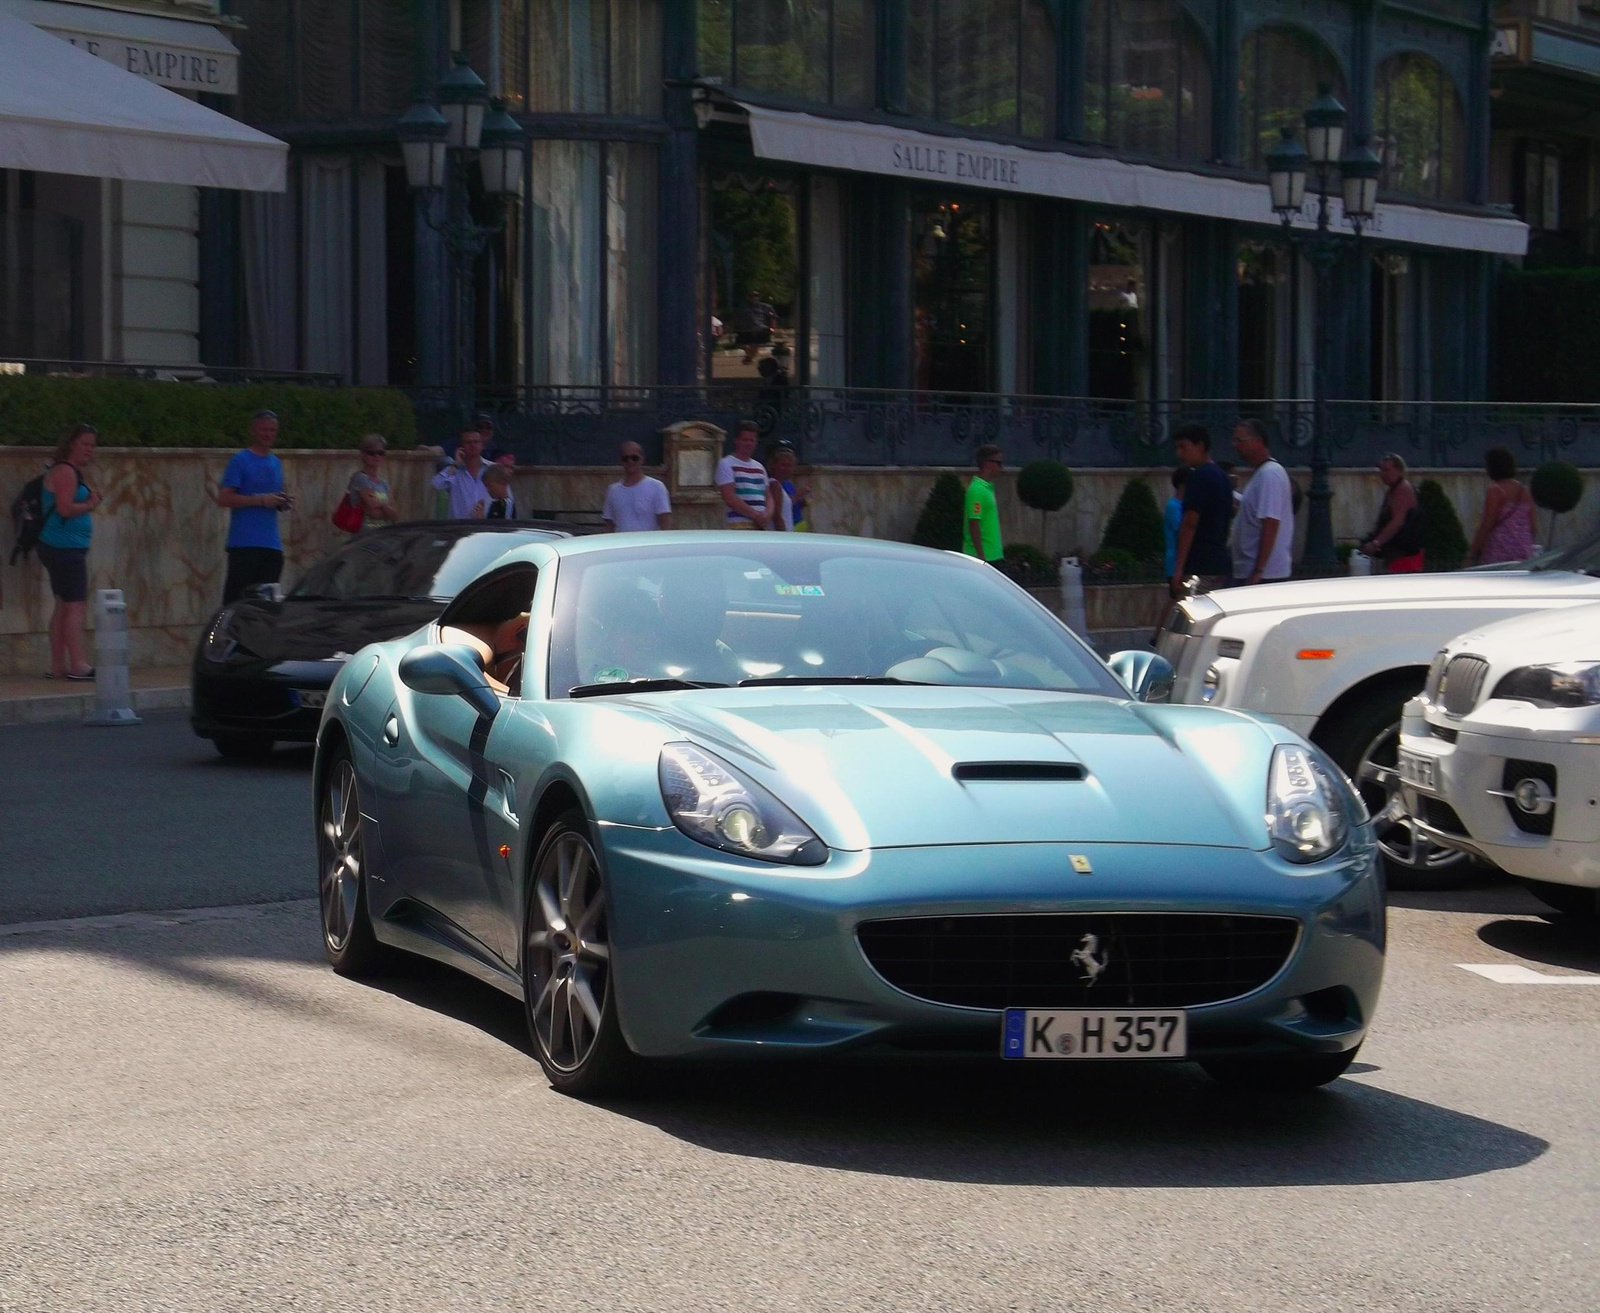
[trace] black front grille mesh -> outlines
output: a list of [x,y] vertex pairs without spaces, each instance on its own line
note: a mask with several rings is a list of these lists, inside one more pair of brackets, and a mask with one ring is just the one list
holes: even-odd
[[956,1006],[990,1009],[1013,1007],[1187,1007],[1234,998],[1259,988],[1280,971],[1296,943],[1299,923],[1289,918],[1178,913],[1066,913],[908,918],[863,922],[856,933],[868,961],[889,983],[916,997]]

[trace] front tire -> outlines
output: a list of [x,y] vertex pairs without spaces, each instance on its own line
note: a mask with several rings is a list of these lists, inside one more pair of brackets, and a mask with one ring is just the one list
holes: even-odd
[[317,831],[319,870],[319,892],[323,945],[329,963],[337,974],[354,977],[379,973],[394,962],[395,952],[378,941],[372,929],[366,894],[364,840],[358,781],[348,750],[336,748],[329,763],[318,804]]
[[1319,728],[1316,738],[1356,786],[1372,816],[1389,886],[1400,889],[1439,890],[1458,888],[1467,882],[1475,864],[1467,853],[1441,847],[1417,831],[1408,820],[1391,814],[1399,805],[1398,751],[1403,704],[1422,690],[1422,678],[1394,682],[1373,691],[1340,713],[1336,722]]
[[609,900],[603,871],[586,817],[576,808],[561,815],[547,833],[536,856],[527,900],[522,963],[526,1018],[535,1053],[552,1087],[562,1093],[585,1098],[623,1092],[636,1084],[641,1065],[624,1040],[618,1018],[609,929]]
[[1339,1054],[1311,1053],[1239,1058],[1222,1058],[1202,1061],[1201,1066],[1211,1077],[1224,1085],[1260,1093],[1292,1094],[1309,1091],[1327,1085],[1342,1076],[1354,1061],[1359,1051],[1359,1046]]

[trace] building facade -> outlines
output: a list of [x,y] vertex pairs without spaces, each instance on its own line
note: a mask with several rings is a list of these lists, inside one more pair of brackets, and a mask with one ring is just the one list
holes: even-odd
[[243,56],[237,114],[293,146],[289,192],[236,199],[238,316],[207,343],[215,363],[321,370],[451,397],[456,272],[405,182],[393,125],[412,98],[429,95],[459,48],[527,132],[526,189],[473,271],[474,389],[510,411],[569,392],[607,388],[890,389],[941,397],[1068,396],[1176,406],[1194,399],[1308,397],[1317,343],[1316,278],[1288,246],[1266,199],[1264,155],[1326,82],[1383,160],[1379,218],[1358,252],[1343,257],[1328,284],[1327,394],[1360,402],[1475,401],[1487,395],[1489,303],[1497,261],[1523,250],[1524,227],[1491,207],[1489,50],[1496,30],[1479,0],[379,0],[228,0]]

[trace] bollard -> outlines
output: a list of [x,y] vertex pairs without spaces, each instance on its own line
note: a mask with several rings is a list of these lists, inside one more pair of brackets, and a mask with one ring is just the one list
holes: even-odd
[[128,663],[129,641],[126,608],[122,591],[118,589],[106,589],[95,592],[96,684],[96,705],[94,711],[85,717],[84,724],[94,726],[136,725],[142,722],[132,709]]
[[1372,572],[1372,562],[1371,558],[1358,551],[1353,551],[1350,555],[1348,565],[1348,571],[1351,576],[1370,576]]
[[1060,587],[1062,603],[1061,617],[1069,628],[1087,641],[1089,637],[1082,569],[1077,557],[1069,556],[1062,559],[1060,566]]

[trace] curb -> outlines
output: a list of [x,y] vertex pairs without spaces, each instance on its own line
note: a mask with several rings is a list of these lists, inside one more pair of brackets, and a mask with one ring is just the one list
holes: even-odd
[[[70,694],[45,694],[0,700],[0,726],[69,721],[80,721],[96,707],[96,695],[91,686],[87,692]],[[178,687],[136,689],[131,692],[132,709],[136,712],[189,708],[190,702],[190,688]]]

